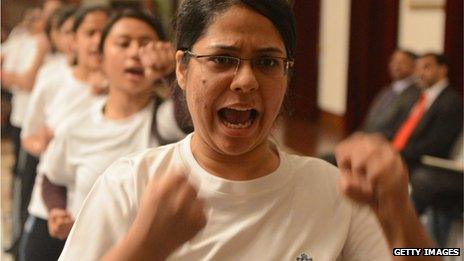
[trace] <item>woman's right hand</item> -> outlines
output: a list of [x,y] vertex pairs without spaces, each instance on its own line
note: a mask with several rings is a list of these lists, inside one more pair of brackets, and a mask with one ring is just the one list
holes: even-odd
[[65,240],[69,234],[70,231],[74,222],[74,220],[69,212],[65,211],[67,210],[59,209],[55,208],[50,211],[48,221],[48,230],[51,237],[60,239],[61,240]]
[[160,178],[152,180],[148,185],[146,190],[141,200],[139,210],[132,226],[125,238],[105,255],[105,260],[164,260],[176,249],[194,237],[206,224],[206,217],[203,211],[203,202],[198,198],[196,189],[190,184],[184,175],[175,173],[169,173]]

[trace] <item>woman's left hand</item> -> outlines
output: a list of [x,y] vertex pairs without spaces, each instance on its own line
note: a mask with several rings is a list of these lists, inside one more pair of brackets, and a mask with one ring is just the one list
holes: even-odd
[[357,202],[369,204],[378,215],[382,215],[386,208],[396,208],[409,203],[408,186],[408,171],[399,154],[392,148],[387,140],[378,134],[363,134],[357,133],[342,142],[337,146],[335,154],[337,159],[337,163],[341,172],[338,184],[341,191],[350,198]]
[[339,190],[348,197],[356,202],[363,204],[368,204],[376,215],[385,235],[390,247],[413,247],[422,248],[433,247],[433,243],[428,236],[418,218],[413,205],[409,198],[408,187],[408,174],[407,167],[403,162],[399,153],[395,151],[387,140],[380,134],[358,134],[353,135],[338,145],[335,152],[340,172],[338,183]]

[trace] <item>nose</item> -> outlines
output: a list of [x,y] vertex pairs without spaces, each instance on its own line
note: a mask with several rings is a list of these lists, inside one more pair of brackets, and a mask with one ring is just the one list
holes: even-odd
[[128,49],[128,53],[129,57],[139,59],[139,50],[141,46],[136,42],[134,40],[130,45]]
[[235,71],[234,77],[230,86],[230,89],[235,92],[244,93],[249,93],[255,91],[259,88],[259,83],[257,79],[253,69],[250,62],[248,61],[242,61],[239,65],[236,72]]
[[101,37],[101,33],[95,33],[92,38],[92,47],[97,48],[98,48],[98,46],[100,42]]

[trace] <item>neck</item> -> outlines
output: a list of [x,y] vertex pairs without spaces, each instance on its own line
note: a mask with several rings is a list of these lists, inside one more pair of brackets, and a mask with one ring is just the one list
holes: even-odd
[[89,76],[90,76],[92,72],[88,69],[81,65],[77,65],[74,69],[73,73],[74,77],[80,81],[84,82],[88,82]]
[[104,113],[105,117],[112,119],[121,119],[129,117],[134,114],[138,112],[147,106],[151,100],[151,96],[145,95],[141,95],[138,97],[130,96],[121,92],[110,87],[110,91],[107,100]]
[[250,180],[265,176],[276,170],[279,165],[279,159],[278,154],[272,147],[270,143],[267,139],[261,144],[247,153],[240,155],[227,155],[220,153],[213,149],[200,138],[198,134],[194,134],[191,143],[191,149],[194,156],[201,166],[216,176],[230,180],[237,180],[239,181]]

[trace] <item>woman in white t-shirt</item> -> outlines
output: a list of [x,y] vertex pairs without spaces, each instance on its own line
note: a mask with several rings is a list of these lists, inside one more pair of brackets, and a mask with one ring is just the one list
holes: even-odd
[[19,243],[19,238],[28,214],[27,208],[29,204],[36,174],[36,169],[38,162],[38,156],[48,141],[51,137],[50,133],[44,126],[44,119],[46,107],[54,97],[58,87],[62,82],[64,75],[69,68],[66,59],[66,52],[70,49],[65,46],[70,44],[65,35],[60,33],[61,30],[69,30],[72,26],[72,16],[76,7],[59,10],[51,15],[47,24],[46,33],[52,47],[50,52],[46,55],[45,60],[39,70],[34,83],[23,122],[21,133],[21,149],[19,153],[20,164],[18,170],[21,181],[16,183],[19,189],[14,190],[21,193],[14,193],[14,201],[13,213],[17,213],[17,218],[13,226],[17,225],[19,229],[14,229],[14,242]]
[[[46,77],[39,82],[27,117],[27,126],[24,133],[24,141],[30,141],[32,151],[37,155],[41,155],[54,135],[59,132],[60,126],[86,109],[101,98],[93,94],[89,82],[92,75],[100,71],[100,58],[98,52],[98,45],[101,31],[107,19],[109,11],[106,7],[92,6],[79,9],[74,15],[71,28],[73,33],[73,44],[77,62],[72,68],[56,70],[48,73],[52,77]],[[47,224],[48,214],[41,197],[41,186],[43,177],[38,170],[35,179],[31,198],[28,208],[29,216],[24,228],[20,246],[20,257],[23,261],[36,258],[40,260],[56,260],[63,246],[64,241],[52,238],[48,233]],[[41,168],[43,164],[40,160],[37,170]]]
[[[74,119],[66,124],[52,142],[43,159],[46,167],[39,170],[47,175],[43,183],[43,195],[45,203],[50,211],[48,223],[50,234],[55,238],[66,239],[70,228],[94,182],[112,162],[125,155],[159,145],[160,141],[157,133],[164,135],[163,139],[172,138],[172,133],[177,134],[182,133],[177,141],[185,136],[178,127],[174,115],[174,104],[166,103],[167,107],[159,107],[161,101],[155,98],[153,82],[171,77],[175,69],[174,50],[171,44],[160,42],[166,40],[165,34],[159,21],[147,14],[133,10],[125,10],[112,16],[103,30],[100,46],[103,69],[109,84],[109,92],[107,98],[97,103]],[[65,202],[63,197],[54,192],[60,193],[59,189],[50,185],[66,186],[68,195],[73,196]],[[161,125],[160,119],[167,126]],[[157,129],[158,125],[164,129]]]
[[[179,7],[176,23],[176,72],[178,84],[185,94],[195,131],[181,142],[131,155],[119,160],[109,167],[96,183],[87,197],[68,238],[60,260],[323,260],[391,260],[389,247],[431,247],[408,199],[407,174],[399,156],[385,141],[377,137],[358,135],[343,143],[336,152],[341,171],[321,160],[287,154],[269,140],[269,134],[281,109],[295,55],[295,27],[290,5],[286,0],[238,0],[183,0]],[[337,179],[341,191],[356,203],[351,201],[336,190]]]

